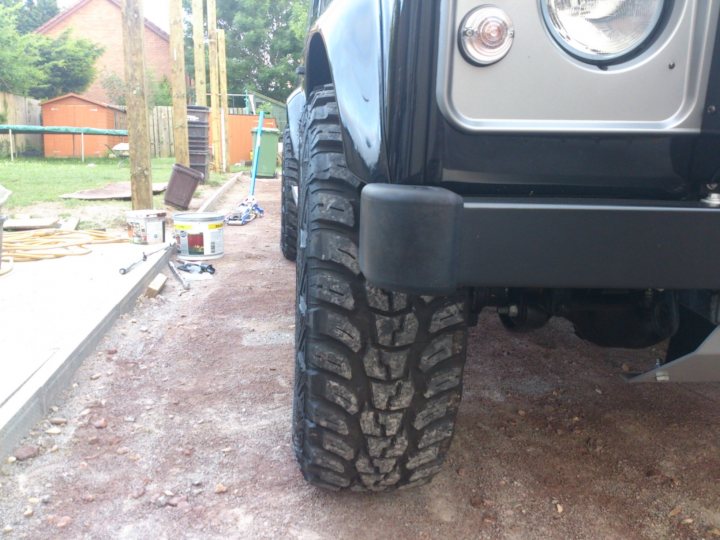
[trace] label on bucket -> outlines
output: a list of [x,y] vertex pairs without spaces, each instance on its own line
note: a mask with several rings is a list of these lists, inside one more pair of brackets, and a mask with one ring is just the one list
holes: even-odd
[[129,212],[127,217],[128,229],[128,234],[132,242],[136,244],[156,244],[165,242],[165,213],[149,212]]
[[176,224],[175,227],[179,252],[181,256],[202,258],[207,257],[212,257],[214,258],[222,256],[224,251],[223,232],[223,223],[215,223]]

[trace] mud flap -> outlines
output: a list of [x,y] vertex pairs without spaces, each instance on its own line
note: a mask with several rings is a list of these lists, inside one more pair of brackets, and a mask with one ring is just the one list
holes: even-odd
[[635,383],[658,382],[720,382],[720,325],[709,335],[695,351],[670,362],[657,367],[649,372],[630,378],[628,382]]

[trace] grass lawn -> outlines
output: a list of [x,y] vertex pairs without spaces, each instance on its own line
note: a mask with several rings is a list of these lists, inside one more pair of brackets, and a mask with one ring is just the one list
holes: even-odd
[[[107,159],[96,159],[88,160],[84,163],[76,159],[37,159],[0,160],[0,184],[13,193],[3,208],[16,211],[34,204],[49,202],[61,202],[70,210],[86,203],[84,201],[59,199],[60,195],[77,191],[101,187],[110,183],[130,181],[130,172],[127,160],[119,167],[117,160]],[[168,183],[174,162],[173,158],[157,158],[152,160],[152,178],[155,183]],[[213,186],[221,185],[223,176],[212,172],[206,185]],[[163,196],[159,195],[154,199],[162,205]]]

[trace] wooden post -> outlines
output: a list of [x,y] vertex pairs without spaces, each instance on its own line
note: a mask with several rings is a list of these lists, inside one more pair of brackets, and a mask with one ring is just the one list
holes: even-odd
[[153,208],[149,132],[148,125],[148,112],[145,83],[144,36],[144,19],[142,5],[142,0],[122,0],[121,8],[122,12],[127,114],[129,147],[129,155],[131,174],[132,208],[136,210]]
[[205,45],[203,0],[192,0],[193,29],[195,80],[195,104],[201,106],[207,106],[207,81],[206,68]]
[[187,98],[185,68],[183,12],[182,7],[182,0],[170,0],[169,4],[170,24],[170,44],[172,69],[171,80],[173,103],[173,120],[174,152],[176,162],[187,167],[190,165],[187,111]]
[[219,68],[220,92],[221,116],[222,125],[221,125],[223,148],[223,172],[227,172],[229,168],[230,157],[229,140],[229,109],[228,88],[227,73],[226,44],[225,31],[222,29],[218,29],[218,46]]
[[11,161],[12,162],[14,162],[15,156],[14,157],[15,152],[14,147],[14,140],[13,131],[9,130],[10,153]]
[[216,0],[207,0],[208,20],[210,76],[211,98],[211,110],[210,119],[212,138],[213,160],[213,169],[219,172],[222,168],[222,158],[220,98],[218,50]]

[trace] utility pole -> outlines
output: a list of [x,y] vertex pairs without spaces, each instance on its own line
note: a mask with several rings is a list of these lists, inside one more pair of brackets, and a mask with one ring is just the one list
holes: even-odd
[[173,110],[173,123],[175,156],[176,162],[188,168],[190,164],[189,153],[189,142],[187,112],[187,98],[184,45],[184,32],[182,0],[170,0],[169,5],[171,62],[172,62],[171,79]]
[[153,208],[149,129],[148,128],[148,112],[145,83],[144,36],[143,0],[122,0],[121,6],[123,29],[123,33],[127,112],[129,144],[129,155],[131,174],[132,208],[138,210]]
[[207,106],[207,85],[205,49],[204,21],[203,0],[192,0],[193,29],[195,80],[195,104],[201,106]]
[[222,171],[222,145],[220,102],[219,72],[217,25],[216,0],[207,0],[208,20],[209,49],[211,100],[211,125],[213,156],[213,169],[218,172]]
[[227,172],[229,167],[230,160],[229,141],[229,107],[227,75],[226,44],[225,32],[224,29],[218,29],[218,36],[219,73],[220,83],[220,93],[221,115],[222,124],[221,125],[221,130],[223,134],[223,172]]

